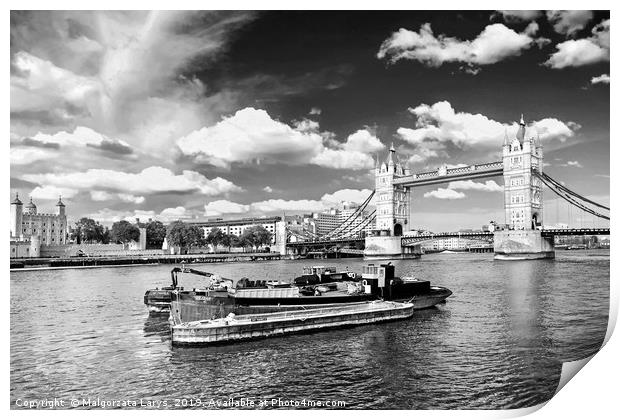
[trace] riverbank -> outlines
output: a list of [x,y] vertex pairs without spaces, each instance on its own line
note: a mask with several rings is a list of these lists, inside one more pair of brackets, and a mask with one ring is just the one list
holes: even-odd
[[44,258],[14,259],[10,261],[10,267],[11,271],[20,271],[50,269],[111,267],[138,265],[166,264],[199,263],[242,262],[279,260],[283,257],[278,253],[225,253],[223,254],[205,254],[169,255],[125,256],[76,257],[60,258]]

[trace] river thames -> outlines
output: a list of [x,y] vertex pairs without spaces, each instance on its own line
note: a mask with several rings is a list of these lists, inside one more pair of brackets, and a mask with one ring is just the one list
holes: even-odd
[[[416,312],[410,320],[203,348],[172,348],[166,316],[150,316],[142,300],[146,289],[169,285],[171,266],[163,265],[11,272],[10,351],[11,407],[16,408],[15,400],[99,398],[103,400],[243,399],[343,400],[348,408],[414,409],[521,408],[544,402],[553,396],[561,371],[561,363],[586,357],[598,351],[606,334],[609,307],[610,251],[559,251],[555,260],[509,262],[492,260],[492,254],[426,254],[420,260],[394,261],[397,276],[414,275],[454,291],[446,304]],[[361,272],[362,259],[312,260],[201,264],[191,266],[227,277],[292,280],[306,265],[329,265]],[[200,286],[200,278],[185,276],[179,280],[185,287]]]

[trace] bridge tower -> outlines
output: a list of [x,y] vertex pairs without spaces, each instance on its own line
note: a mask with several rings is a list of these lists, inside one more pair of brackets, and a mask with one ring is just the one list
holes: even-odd
[[553,240],[542,236],[541,230],[543,223],[542,182],[535,174],[543,172],[543,153],[539,138],[527,137],[525,121],[521,115],[516,137],[510,142],[506,134],[503,147],[504,202],[505,210],[505,219],[508,229],[494,232],[494,244],[495,258],[512,260],[550,258],[555,256]]
[[410,188],[406,186],[395,184],[395,181],[411,174],[409,169],[404,167],[399,161],[392,143],[386,160],[380,164],[376,161],[375,174],[375,204],[376,208],[375,219],[375,228],[372,235],[366,237],[364,255],[365,259],[404,258],[414,258],[419,257],[420,251],[419,247],[407,249],[408,253],[404,255],[401,240],[403,233],[408,228],[410,205]]
[[542,147],[537,138],[527,136],[525,123],[522,115],[519,123],[519,127],[515,138],[510,143],[506,134],[503,147],[505,223],[515,230],[534,229],[542,226],[543,220],[542,193],[542,181],[535,176],[535,172],[542,173],[543,165],[543,154]]
[[394,185],[394,180],[407,175],[409,171],[402,166],[395,153],[393,143],[388,154],[387,160],[380,165],[376,164],[375,171],[375,192],[376,214],[376,223],[375,230],[380,232],[383,236],[401,236],[407,225],[409,214],[409,196],[410,192],[408,187]]

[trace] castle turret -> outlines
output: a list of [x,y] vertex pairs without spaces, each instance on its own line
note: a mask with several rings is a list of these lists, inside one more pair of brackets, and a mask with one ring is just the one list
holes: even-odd
[[60,216],[64,216],[65,214],[65,206],[62,200],[61,196],[59,196],[59,199],[56,205],[57,209],[57,214]]
[[37,208],[35,204],[33,203],[32,198],[31,196],[29,202],[25,207],[25,213],[28,214],[37,214]]
[[11,222],[10,226],[11,232],[11,237],[19,237],[22,232],[23,209],[23,205],[19,197],[17,192],[15,198],[11,203]]

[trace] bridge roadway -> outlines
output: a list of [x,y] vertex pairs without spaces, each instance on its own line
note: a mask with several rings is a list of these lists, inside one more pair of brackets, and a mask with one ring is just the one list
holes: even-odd
[[503,175],[503,161],[478,164],[453,168],[440,168],[434,171],[419,173],[396,178],[394,179],[393,184],[407,186],[407,187],[431,185],[445,183],[453,181],[474,179],[481,178],[486,178]]
[[315,246],[322,245],[345,244],[359,242],[364,243],[365,238],[360,236],[359,237],[332,239],[309,240],[305,241],[290,242],[286,244],[289,247],[294,247]]
[[456,237],[466,239],[481,239],[492,240],[494,235],[493,232],[479,231],[474,231],[470,232],[443,232],[431,234],[424,235],[410,236],[403,236],[401,240],[401,246],[412,246],[420,243],[437,239],[450,238]]
[[[412,246],[424,242],[439,239],[455,237],[459,237],[465,239],[472,239],[493,240],[494,232],[478,231],[470,232],[443,232],[425,235],[409,236],[403,236],[401,240],[402,246]],[[542,229],[540,234],[544,237],[567,236],[590,235],[610,235],[610,228],[571,228],[567,229]],[[313,240],[293,242],[286,244],[290,247],[306,247],[327,246],[339,244],[364,243],[364,237],[358,237],[348,238]]]
[[610,228],[570,228],[566,229],[542,229],[542,237],[567,236],[593,235],[610,235]]
[[[465,239],[493,239],[494,232],[476,231],[472,232],[442,232],[434,234],[411,236],[404,236],[401,241],[402,246],[412,246],[430,240],[457,237]],[[610,235],[610,228],[570,228],[566,229],[541,229],[541,236],[545,237],[566,236],[597,235]]]

